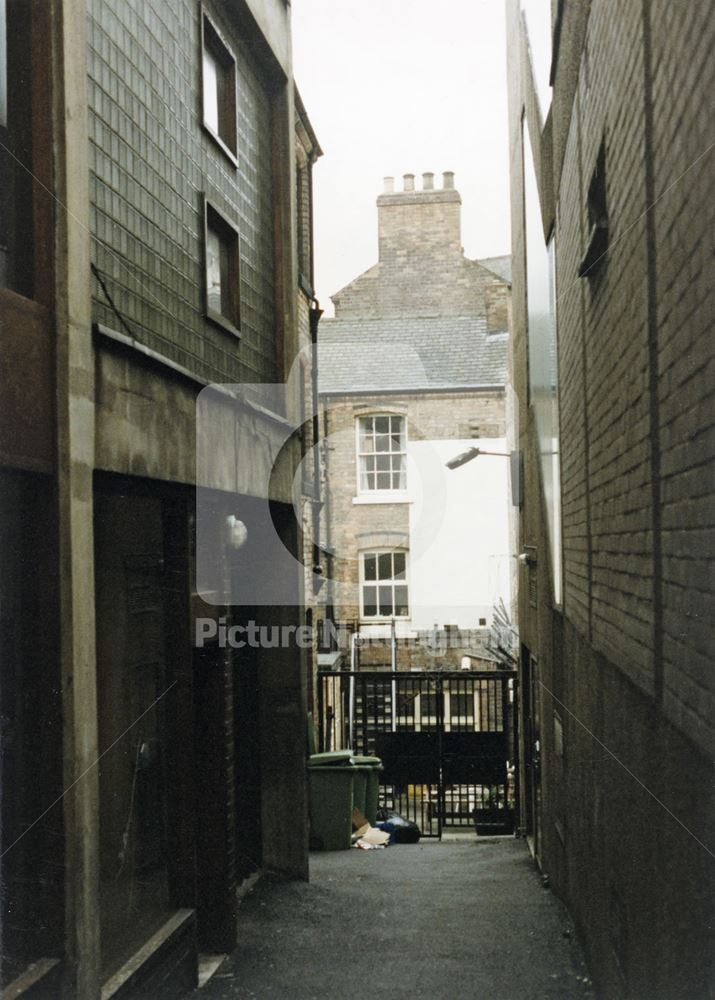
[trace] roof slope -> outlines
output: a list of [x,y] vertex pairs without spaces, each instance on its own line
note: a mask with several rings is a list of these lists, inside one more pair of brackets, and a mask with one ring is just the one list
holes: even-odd
[[373,319],[354,318],[322,319],[319,330],[318,356],[319,390],[323,394],[395,390],[399,391],[504,386],[507,376],[507,334],[487,335],[485,318],[472,316],[435,316]]
[[511,284],[512,278],[511,255],[484,258],[474,261],[508,283]]

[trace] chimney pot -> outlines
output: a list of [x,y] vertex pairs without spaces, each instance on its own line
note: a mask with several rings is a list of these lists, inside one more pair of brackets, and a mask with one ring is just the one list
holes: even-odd
[[423,190],[425,191],[434,189],[434,172],[424,172],[422,175],[422,182]]
[[390,176],[386,176],[384,179],[384,193],[389,194],[394,192],[394,177]]
[[403,175],[404,188],[403,188],[405,192],[411,192],[415,190],[415,174],[408,173]]
[[445,171],[447,172],[443,172],[443,189],[454,189],[454,172],[450,171]]

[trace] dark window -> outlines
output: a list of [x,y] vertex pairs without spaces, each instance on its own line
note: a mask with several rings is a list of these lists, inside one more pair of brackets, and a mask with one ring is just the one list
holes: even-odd
[[609,224],[607,204],[605,146],[602,141],[597,158],[596,166],[589,185],[587,204],[587,212],[589,233],[587,250],[578,271],[580,277],[588,276],[593,277],[600,271],[601,265],[605,263],[609,236]]
[[239,242],[238,233],[234,226],[207,201],[205,207],[205,271],[206,293],[206,316],[234,334],[238,334],[240,329],[239,262]]
[[450,727],[452,731],[470,731],[474,729],[474,695],[471,687],[468,691],[453,692],[449,692],[450,723]]
[[202,72],[203,124],[212,136],[235,161],[237,153],[236,102],[236,65],[234,57],[205,13],[202,19]]

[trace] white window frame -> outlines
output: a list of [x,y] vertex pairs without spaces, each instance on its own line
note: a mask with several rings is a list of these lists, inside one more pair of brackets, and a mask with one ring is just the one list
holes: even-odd
[[[359,552],[359,593],[360,615],[361,621],[367,623],[385,623],[395,621],[409,621],[411,616],[409,569],[409,553],[407,549],[401,548],[370,548]],[[407,590],[407,615],[383,615],[379,614],[367,616],[365,612],[364,587],[373,585],[379,590],[381,583],[378,577],[373,581],[365,579],[365,557],[370,556],[378,556],[386,554],[400,554],[405,556],[405,571],[404,580],[399,580],[393,576],[389,581],[383,581],[382,586],[392,586],[392,606],[395,607],[394,592],[395,585],[405,586]],[[379,592],[376,605],[379,613]]]
[[[408,437],[407,417],[405,413],[382,412],[358,414],[355,424],[356,458],[357,502],[385,502],[400,501],[404,502],[407,496],[407,459]],[[379,418],[396,419],[402,422],[401,437],[404,445],[399,452],[391,450],[384,452],[363,452],[361,448],[361,426],[363,421],[375,420]],[[401,455],[404,486],[398,489],[377,487],[373,488],[363,487],[363,463],[371,454],[378,455]],[[395,473],[390,469],[390,477]],[[388,436],[392,436],[391,429]],[[377,484],[377,470],[375,474]]]

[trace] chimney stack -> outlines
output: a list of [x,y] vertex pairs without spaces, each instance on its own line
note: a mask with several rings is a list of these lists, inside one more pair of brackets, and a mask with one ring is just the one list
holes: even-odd
[[454,186],[454,173],[448,170],[442,174],[443,188],[435,188],[434,172],[426,171],[421,174],[421,189],[415,189],[415,173],[403,173],[403,189],[396,192],[393,177],[384,177],[384,192],[377,197],[378,218],[379,260],[384,265],[404,266],[405,255],[438,261],[457,258],[463,253],[461,243],[461,198]]

